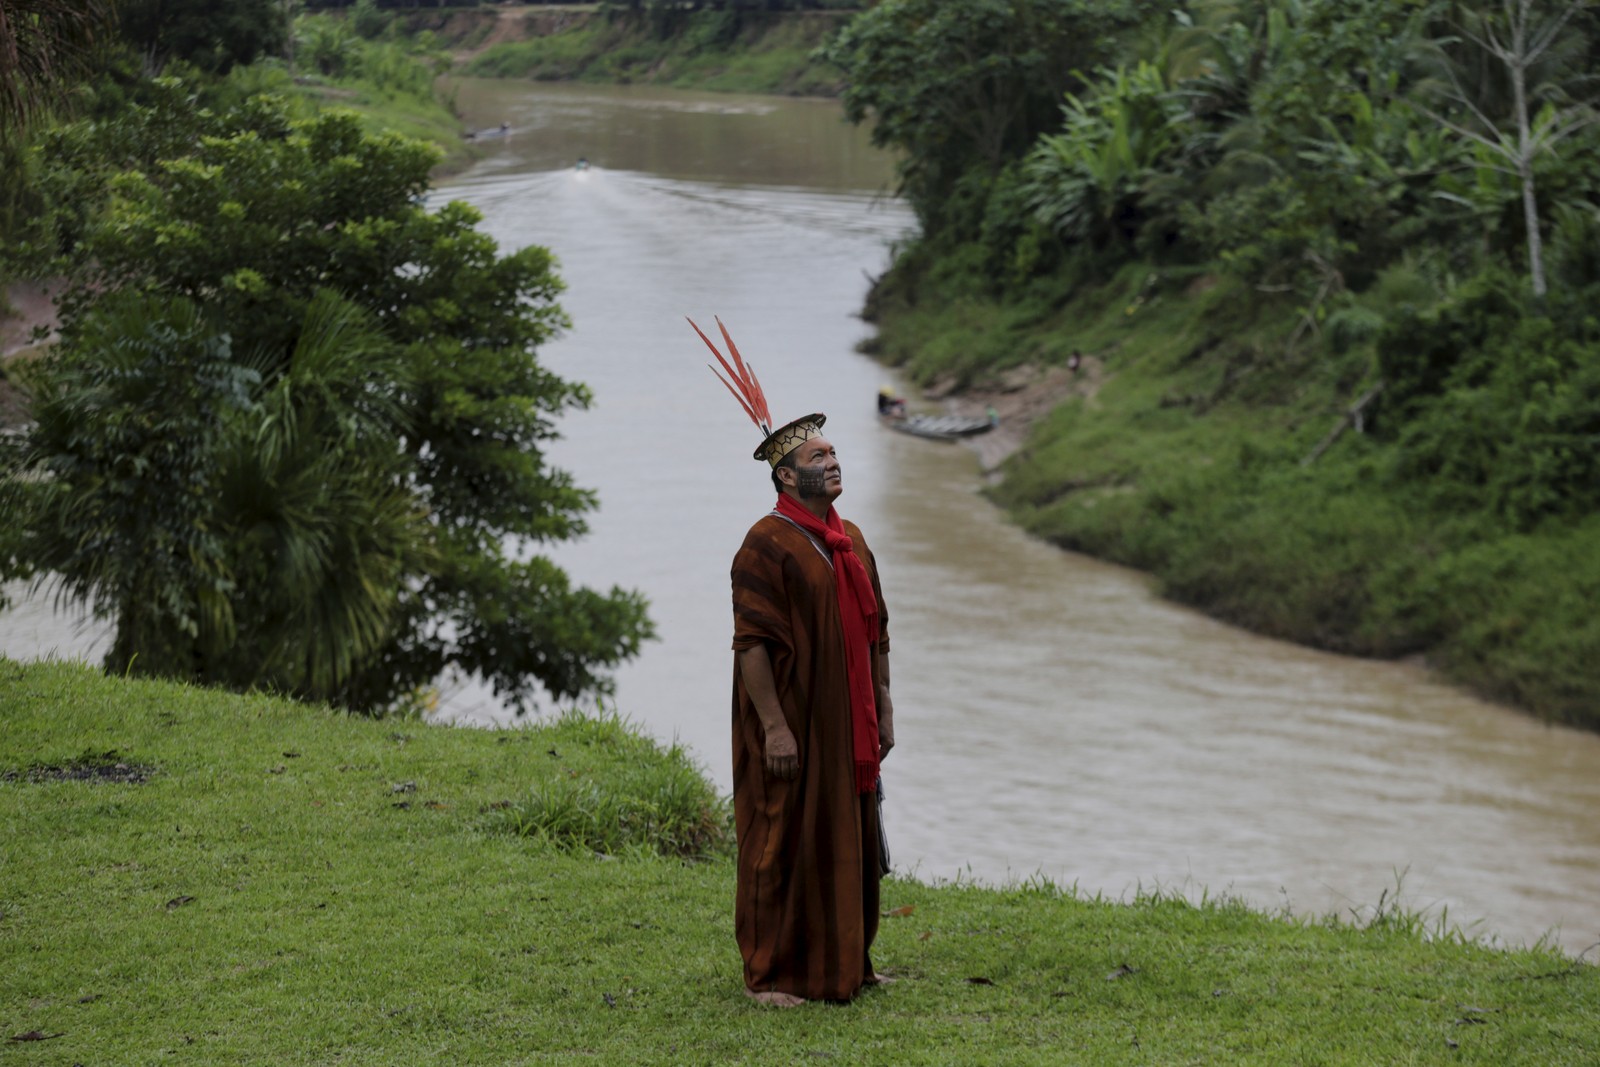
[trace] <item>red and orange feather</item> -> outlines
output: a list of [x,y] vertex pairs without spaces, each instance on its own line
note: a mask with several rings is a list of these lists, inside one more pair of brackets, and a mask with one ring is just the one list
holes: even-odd
[[689,318],[689,323],[711,351],[729,377],[725,379],[712,364],[708,366],[734,397],[764,435],[770,435],[772,419],[763,391],[752,367],[743,361],[731,337],[719,318],[714,317],[733,360],[732,366],[707,335]]

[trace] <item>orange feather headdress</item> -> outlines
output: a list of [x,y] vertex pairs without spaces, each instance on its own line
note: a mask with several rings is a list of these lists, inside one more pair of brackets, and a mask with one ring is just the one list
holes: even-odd
[[713,365],[709,367],[763,434],[762,444],[755,452],[753,458],[766,461],[774,467],[796,447],[805,441],[819,436],[826,417],[820,413],[813,413],[774,429],[766,398],[752,367],[744,361],[720,318],[714,318],[732,358],[731,365],[712,341],[691,319],[686,320],[712,352],[728,377],[724,378]]

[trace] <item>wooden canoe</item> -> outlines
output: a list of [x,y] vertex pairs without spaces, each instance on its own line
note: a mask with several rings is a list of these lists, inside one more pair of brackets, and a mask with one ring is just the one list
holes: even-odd
[[986,417],[981,416],[929,415],[917,414],[899,418],[886,418],[882,420],[892,429],[916,436],[938,440],[952,440],[985,432],[993,428],[993,423]]

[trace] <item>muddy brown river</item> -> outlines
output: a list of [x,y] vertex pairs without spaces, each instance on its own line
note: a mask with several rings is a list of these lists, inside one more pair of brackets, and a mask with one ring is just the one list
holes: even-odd
[[[1600,736],[1542,724],[1444,685],[1416,666],[1336,657],[1241,632],[1154,597],[1145,576],[1051,548],[1020,533],[981,497],[977,458],[963,447],[908,438],[876,425],[873,396],[893,375],[854,350],[871,329],[856,316],[869,283],[912,220],[887,194],[891,165],[826,102],[469,80],[456,91],[472,125],[512,129],[485,142],[485,158],[434,193],[474,203],[503,247],[542,243],[559,255],[573,328],[541,352],[550,367],[593,387],[594,409],[567,417],[551,458],[601,495],[588,538],[550,553],[585,585],[637,587],[648,595],[661,637],[617,675],[616,708],[655,736],[685,743],[724,790],[729,788],[729,562],[746,529],[772,502],[765,468],[749,458],[760,437],[705,367],[707,354],[683,320],[721,317],[758,371],[778,419],[823,410],[845,469],[840,511],[861,524],[879,560],[890,610],[899,747],[885,764],[888,827],[898,869],[928,880],[972,879],[995,884],[1038,876],[1117,899],[1145,891],[1238,896],[1265,910],[1368,915],[1383,897],[1487,940],[1526,944],[1546,935],[1574,954],[1600,940]],[[11,656],[93,653],[103,637],[54,612],[43,594],[0,617],[0,650]],[[444,679],[442,716],[485,725],[509,718],[489,692],[469,679]]]

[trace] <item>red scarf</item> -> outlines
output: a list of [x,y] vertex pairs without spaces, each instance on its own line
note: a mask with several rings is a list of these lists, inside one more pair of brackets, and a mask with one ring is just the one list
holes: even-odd
[[835,509],[830,504],[825,523],[788,494],[779,494],[776,511],[824,544],[831,554],[846,655],[847,679],[850,699],[856,792],[873,792],[879,771],[879,738],[870,655],[875,654],[880,632],[876,598],[866,567],[854,550],[854,545]]

